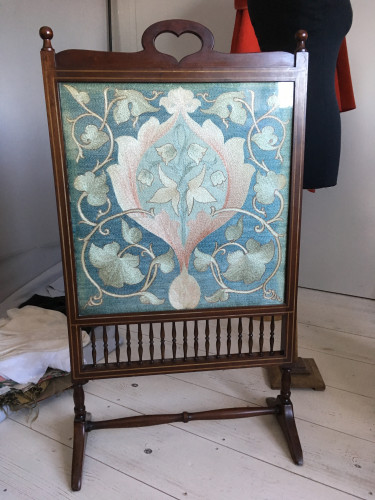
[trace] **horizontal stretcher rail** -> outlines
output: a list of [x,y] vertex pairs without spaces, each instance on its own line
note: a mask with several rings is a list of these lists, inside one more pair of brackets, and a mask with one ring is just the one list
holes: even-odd
[[225,419],[246,418],[256,416],[275,414],[279,412],[277,407],[237,407],[198,412],[184,412],[177,414],[139,415],[139,416],[129,417],[98,421],[87,421],[84,429],[88,432],[93,430],[111,428],[127,428],[147,426],[167,424],[177,422],[183,422],[187,423],[196,420],[208,420]]

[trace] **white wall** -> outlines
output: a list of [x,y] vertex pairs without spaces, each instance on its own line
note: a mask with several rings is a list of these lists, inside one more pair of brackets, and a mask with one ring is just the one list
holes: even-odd
[[51,161],[40,60],[41,40],[38,33],[40,26],[49,25],[54,31],[53,47],[58,51],[73,47],[107,50],[106,0],[0,0],[0,172],[0,301],[21,286],[60,260],[59,242]]
[[374,28],[375,12],[375,0],[351,0],[354,16],[352,27],[347,37],[348,48],[357,110],[341,113],[342,125],[342,147],[338,186],[318,191],[315,195],[305,191],[303,204],[300,285],[311,288],[371,298],[375,298],[375,140],[374,131],[375,101],[374,97],[375,79],[375,32]]
[[[141,50],[141,37],[145,29],[150,25],[158,21],[166,19],[186,19],[198,22],[209,28],[215,34],[215,49],[224,52],[229,52],[232,38],[235,17],[234,0],[112,0],[114,12],[114,50],[131,51]],[[173,35],[166,34],[159,36],[156,45],[159,50],[166,51],[179,58],[189,53],[199,50],[200,43],[196,36],[187,34],[178,39]]]

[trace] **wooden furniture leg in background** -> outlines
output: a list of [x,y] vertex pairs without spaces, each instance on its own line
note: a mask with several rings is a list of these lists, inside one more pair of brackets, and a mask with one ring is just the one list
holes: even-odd
[[[314,359],[310,358],[302,358],[298,356],[298,329],[297,332],[295,346],[295,358],[296,360],[293,364],[291,370],[291,388],[310,389],[321,391],[325,390],[326,386]],[[282,369],[278,366],[266,367],[271,389],[281,389]]]

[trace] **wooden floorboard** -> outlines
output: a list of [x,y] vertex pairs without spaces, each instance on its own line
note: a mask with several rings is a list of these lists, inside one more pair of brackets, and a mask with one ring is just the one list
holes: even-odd
[[375,338],[375,300],[317,291],[304,288],[300,288],[298,299],[298,322],[304,323],[340,331],[351,333],[355,335],[363,335]]
[[[370,499],[375,497],[375,331],[375,310],[373,301],[302,289],[299,298],[299,353],[304,357],[314,357],[327,385],[326,391],[296,390],[292,393],[297,425],[304,453],[304,464],[301,468],[292,464],[286,444],[273,416],[223,421],[204,421],[135,429],[115,429],[92,432],[88,437],[82,491],[74,495],[70,490],[73,405],[71,390],[41,403],[37,413],[24,410],[14,414],[0,424],[0,498],[45,500],[55,498],[155,500],[168,498],[214,500],[271,499],[276,498],[293,500],[358,498]],[[86,385],[86,406],[96,419],[121,417],[147,413],[193,411],[245,405],[264,405],[265,398],[276,393],[269,388],[265,369],[247,369],[96,381]]]

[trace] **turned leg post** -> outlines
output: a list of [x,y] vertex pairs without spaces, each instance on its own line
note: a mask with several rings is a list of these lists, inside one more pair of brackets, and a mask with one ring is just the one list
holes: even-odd
[[290,398],[291,394],[291,368],[282,368],[282,372],[281,387],[279,398],[282,403],[285,404],[291,404]]
[[81,487],[82,474],[86,439],[86,421],[87,415],[84,402],[84,394],[83,385],[79,383],[80,384],[74,384],[73,394],[74,406],[74,411],[75,415],[74,420],[74,427],[73,450],[72,464],[71,485],[73,491],[79,491]]

